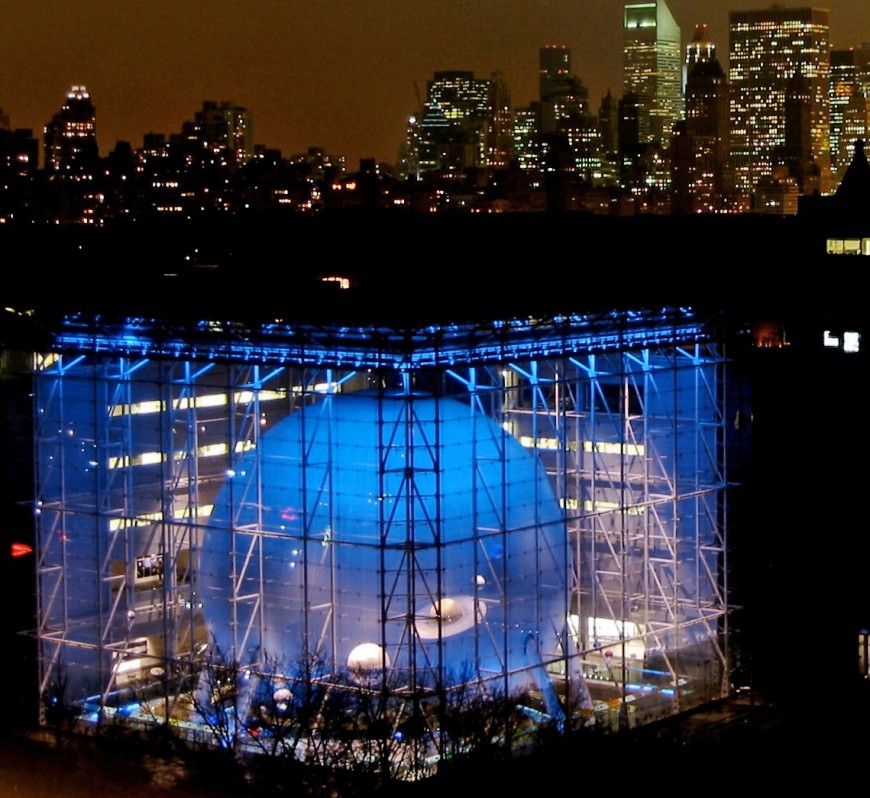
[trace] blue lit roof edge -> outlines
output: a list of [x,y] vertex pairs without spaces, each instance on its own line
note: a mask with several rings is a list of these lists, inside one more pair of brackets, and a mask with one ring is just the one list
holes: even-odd
[[142,357],[163,357],[202,360],[264,362],[313,366],[413,369],[460,364],[490,363],[523,358],[546,357],[708,341],[713,340],[713,330],[698,320],[692,308],[667,308],[655,310],[611,311],[607,313],[489,321],[475,324],[443,324],[420,327],[404,327],[291,324],[278,322],[248,326],[237,322],[199,321],[181,325],[154,319],[128,318],[112,322],[75,316],[65,316],[49,347],[54,351]]

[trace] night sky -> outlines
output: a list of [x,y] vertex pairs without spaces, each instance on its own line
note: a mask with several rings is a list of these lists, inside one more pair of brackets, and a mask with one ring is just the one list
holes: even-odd
[[[140,147],[145,132],[174,133],[208,100],[228,100],[252,111],[255,143],[281,149],[285,157],[316,145],[346,158],[350,169],[366,156],[394,163],[407,117],[417,109],[416,87],[422,97],[435,70],[471,69],[478,78],[502,72],[516,107],[536,99],[538,49],[552,43],[571,47],[574,70],[588,86],[593,111],[607,90],[621,95],[621,0],[349,0],[150,0],[142,4],[120,0],[34,0],[24,3],[4,3],[0,34],[0,104],[14,128],[31,128],[37,138],[73,83],[87,86],[97,110],[97,129],[101,155],[111,150],[119,139]],[[769,7],[758,0],[670,0],[669,4],[686,42],[696,23],[707,23],[726,67],[728,10]],[[830,0],[832,46],[844,49],[870,40],[870,5],[864,0]]]

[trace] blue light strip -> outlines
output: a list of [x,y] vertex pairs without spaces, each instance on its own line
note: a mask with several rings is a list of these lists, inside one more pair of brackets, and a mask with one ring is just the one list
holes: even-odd
[[99,318],[65,317],[51,347],[54,351],[114,355],[283,364],[345,368],[365,368],[410,371],[423,368],[481,364],[631,349],[661,345],[685,345],[713,340],[712,330],[698,321],[690,308],[667,308],[653,311],[615,311],[604,314],[563,316],[546,319],[495,320],[474,325],[432,325],[422,328],[322,326],[272,323],[257,327],[225,322],[198,322],[192,325],[170,327],[160,320],[130,319],[110,324]]

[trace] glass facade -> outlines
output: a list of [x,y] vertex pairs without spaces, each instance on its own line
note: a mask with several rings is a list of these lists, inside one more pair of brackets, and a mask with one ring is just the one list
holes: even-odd
[[661,0],[651,0],[650,2],[626,3],[624,7],[623,94],[638,96],[648,112],[650,120],[649,141],[668,146],[674,123],[683,117],[681,32],[667,5]]
[[392,739],[413,720],[415,748],[394,755],[414,773],[458,742],[446,712],[460,697],[511,697],[529,723],[572,722],[616,728],[648,722],[725,695],[727,688],[725,358],[713,333],[686,308],[408,329],[209,324],[181,327],[140,319],[109,327],[97,320],[66,319],[33,368],[40,677],[44,696],[60,682],[85,723],[123,714],[142,722],[173,722],[188,734],[214,735],[203,688],[214,661],[234,666],[232,723],[235,744],[274,722],[277,709],[320,685],[329,696],[378,696],[377,714]]

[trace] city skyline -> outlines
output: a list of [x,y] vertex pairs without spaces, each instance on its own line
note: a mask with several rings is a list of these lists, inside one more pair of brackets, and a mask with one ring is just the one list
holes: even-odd
[[[595,112],[608,89],[616,97],[622,94],[622,22],[624,2],[608,0],[570,4],[543,1],[530,10],[528,4],[480,2],[452,10],[428,0],[408,5],[386,0],[372,4],[347,2],[331,7],[252,0],[239,15],[238,5],[220,0],[176,4],[159,0],[142,7],[78,0],[68,3],[42,2],[7,11],[0,37],[0,105],[14,129],[31,129],[37,139],[73,84],[86,86],[97,110],[97,139],[102,156],[122,140],[141,147],[145,133],[177,133],[206,100],[229,101],[251,111],[255,142],[291,155],[316,145],[333,154],[345,156],[351,170],[364,157],[394,164],[409,115],[413,114],[434,71],[468,69],[484,79],[501,72],[515,108],[538,98],[538,48],[554,43],[571,48],[574,71],[589,89],[590,110]],[[727,70],[729,11],[768,8],[771,4],[736,0],[724,6],[711,0],[669,0],[668,5],[687,44],[696,23],[705,23]],[[835,50],[856,47],[870,39],[870,11],[859,3],[835,0],[821,4],[803,4],[830,9],[830,43]]]

